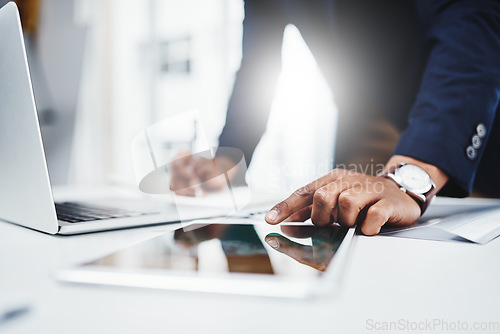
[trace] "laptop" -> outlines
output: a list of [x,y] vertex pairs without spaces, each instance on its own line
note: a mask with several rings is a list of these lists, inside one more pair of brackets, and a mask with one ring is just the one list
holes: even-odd
[[[54,203],[33,93],[18,8],[14,2],[10,2],[0,9],[0,220],[9,222],[47,233],[67,235],[167,223],[180,222],[179,207],[172,202],[155,202],[140,199],[126,200],[119,198],[96,202],[72,202]],[[182,208],[182,221],[194,219],[221,216],[221,209],[192,206]]]

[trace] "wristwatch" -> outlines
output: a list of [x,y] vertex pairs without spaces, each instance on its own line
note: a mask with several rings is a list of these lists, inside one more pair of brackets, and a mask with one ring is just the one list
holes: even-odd
[[384,177],[390,179],[398,185],[402,191],[406,193],[417,201],[421,209],[421,214],[423,214],[435,196],[437,192],[436,186],[426,171],[420,167],[412,164],[401,163],[401,164],[392,167],[378,175],[380,177]]

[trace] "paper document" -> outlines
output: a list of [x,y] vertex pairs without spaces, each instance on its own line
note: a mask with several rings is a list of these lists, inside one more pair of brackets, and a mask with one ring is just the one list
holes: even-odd
[[416,224],[403,228],[384,228],[380,234],[390,236],[432,240],[457,240],[468,241],[480,244],[487,243],[500,235],[500,200],[492,199],[483,199],[473,198],[461,199],[438,197],[421,219]]

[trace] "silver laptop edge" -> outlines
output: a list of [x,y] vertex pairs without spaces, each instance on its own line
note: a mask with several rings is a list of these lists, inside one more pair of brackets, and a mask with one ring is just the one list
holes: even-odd
[[[76,234],[133,227],[180,222],[179,207],[171,203],[157,203],[136,198],[136,204],[147,205],[151,214],[129,217],[105,219],[73,223],[58,221],[46,161],[31,81],[18,8],[14,2],[10,2],[0,9],[0,159],[1,163],[0,178],[0,220],[8,222],[51,234]],[[220,209],[194,207],[183,210],[182,221],[202,218],[215,217],[225,215]],[[125,208],[122,200],[124,199],[114,198],[117,207]]]
[[59,229],[52,194],[33,93],[19,14],[17,7],[14,2],[9,2],[0,11],[0,133],[0,160],[2,164],[0,175],[0,219],[8,221],[51,234],[57,233]]

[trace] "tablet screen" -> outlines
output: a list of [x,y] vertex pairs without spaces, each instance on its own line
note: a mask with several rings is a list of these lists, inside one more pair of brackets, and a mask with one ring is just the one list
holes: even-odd
[[85,266],[109,268],[121,271],[150,269],[198,275],[203,274],[237,273],[292,276],[297,277],[321,275],[327,268],[346,235],[348,230],[336,225],[322,227],[300,224],[272,226],[265,224],[210,224],[187,231],[180,229],[140,243],[89,263]]

